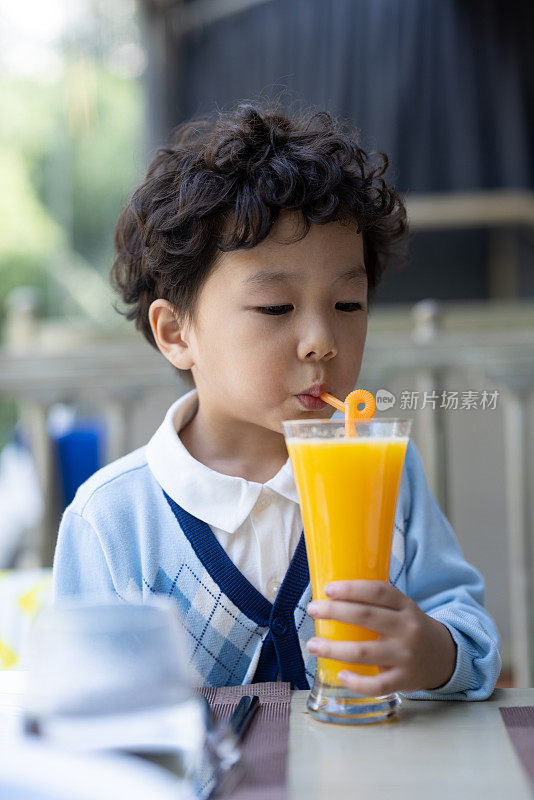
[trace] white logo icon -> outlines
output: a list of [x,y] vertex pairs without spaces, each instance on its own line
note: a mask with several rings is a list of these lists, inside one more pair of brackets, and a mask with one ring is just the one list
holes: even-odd
[[375,398],[377,410],[382,411],[388,410],[390,408],[395,404],[396,398],[394,394],[385,389],[379,389],[376,394]]

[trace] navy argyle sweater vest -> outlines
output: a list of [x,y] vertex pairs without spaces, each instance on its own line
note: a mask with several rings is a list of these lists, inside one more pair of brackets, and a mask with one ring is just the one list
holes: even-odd
[[292,688],[309,689],[313,683],[317,659],[307,651],[306,643],[314,634],[314,623],[305,610],[312,598],[305,542],[302,534],[274,603],[267,600],[246,578],[234,564],[218,541],[208,524],[189,514],[163,491],[183,535],[178,542],[179,556],[176,562],[176,574],[168,575],[161,567],[150,584],[144,577],[143,592],[168,595],[178,604],[191,651],[191,663],[199,683],[210,686],[237,685],[260,681],[290,681]]

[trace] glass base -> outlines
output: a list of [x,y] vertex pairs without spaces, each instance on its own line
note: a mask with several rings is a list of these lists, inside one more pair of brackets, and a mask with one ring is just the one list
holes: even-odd
[[396,693],[377,697],[365,697],[356,694],[346,687],[342,686],[336,686],[323,682],[316,678],[313,687],[307,700],[307,709],[313,717],[321,721],[345,724],[364,724],[384,722],[396,717],[397,710],[401,703],[400,698]]

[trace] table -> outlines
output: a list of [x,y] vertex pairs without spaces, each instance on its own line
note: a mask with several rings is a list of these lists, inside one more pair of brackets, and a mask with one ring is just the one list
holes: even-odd
[[406,800],[462,800],[467,798],[532,800],[528,782],[517,759],[498,710],[499,706],[534,705],[534,689],[497,689],[490,700],[478,702],[403,700],[398,721],[371,726],[344,726],[320,722],[312,718],[304,706],[308,691],[295,691],[292,698],[290,736],[289,781],[289,800]]
[[[490,700],[478,702],[434,701],[402,701],[398,721],[371,726],[342,726],[316,721],[306,710],[307,691],[293,691],[290,720],[290,747],[288,771],[288,800],[385,800],[470,800],[474,797],[486,800],[532,800],[529,784],[516,757],[498,710],[499,706],[534,705],[534,689],[497,689]],[[9,730],[23,689],[23,674],[14,672],[0,672],[0,745],[10,734]]]

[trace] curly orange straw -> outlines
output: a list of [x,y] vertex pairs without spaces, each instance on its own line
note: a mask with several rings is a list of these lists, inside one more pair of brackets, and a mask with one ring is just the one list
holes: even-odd
[[[323,393],[319,396],[323,401],[344,412],[345,416],[345,433],[347,437],[354,436],[354,422],[358,419],[369,419],[373,417],[376,412],[376,405],[374,397],[371,392],[361,389],[356,389],[348,394],[344,402],[327,393]],[[364,403],[364,408],[359,410],[358,405]]]
[[320,395],[320,399],[341,411],[345,410],[344,402],[339,400],[333,396],[327,393],[323,393]]

